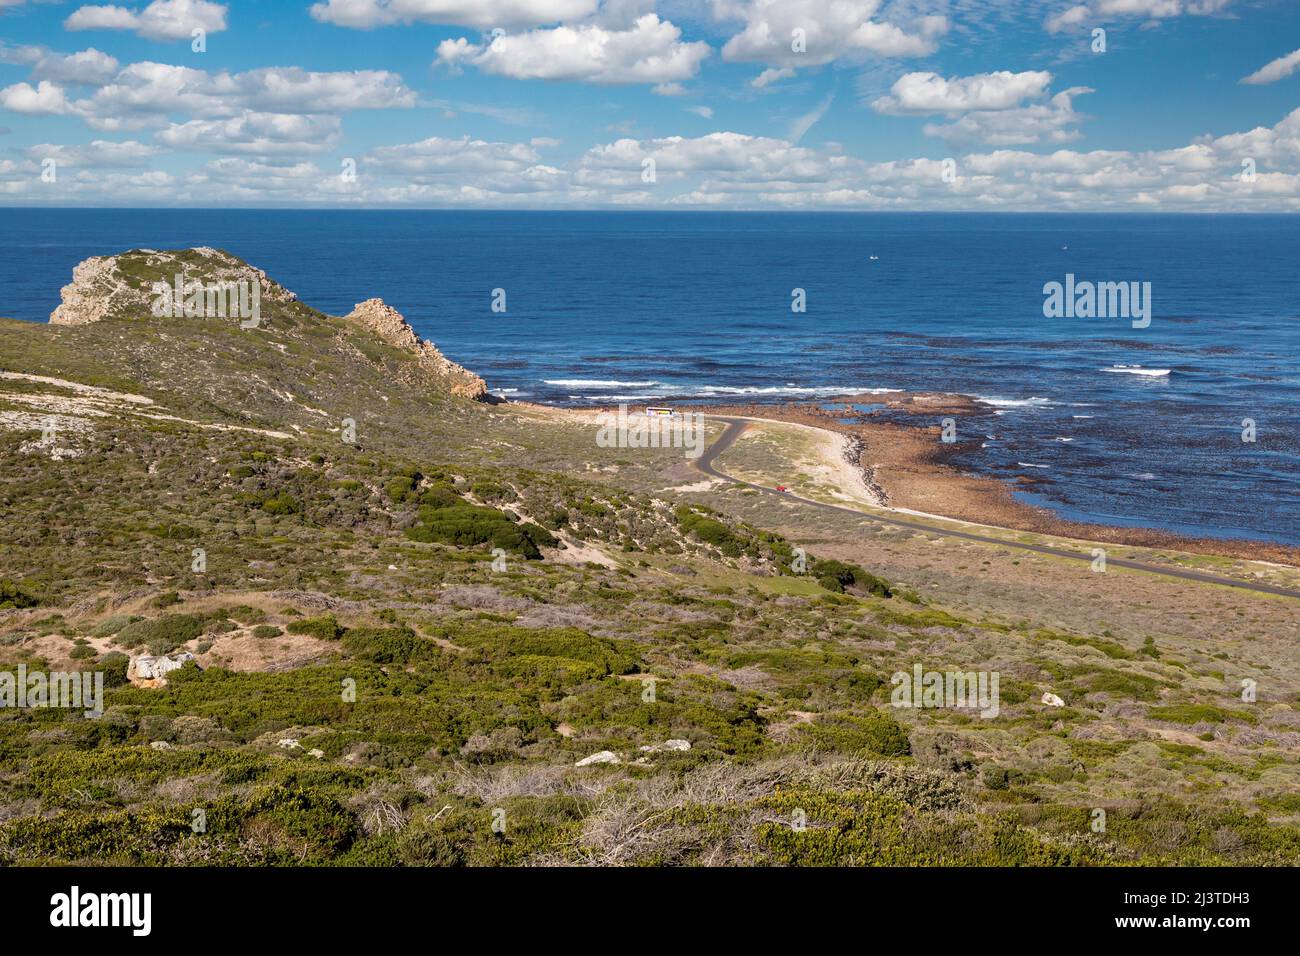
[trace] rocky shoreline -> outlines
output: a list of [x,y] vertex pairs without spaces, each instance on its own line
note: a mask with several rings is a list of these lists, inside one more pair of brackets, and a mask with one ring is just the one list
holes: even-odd
[[1161,548],[1240,559],[1267,561],[1300,567],[1300,548],[1251,540],[1189,537],[1151,528],[1137,528],[1069,521],[1046,509],[1032,507],[1016,499],[1011,485],[1003,480],[970,474],[949,463],[966,445],[940,443],[938,426],[913,426],[865,421],[847,425],[834,413],[810,403],[789,403],[781,405],[690,406],[690,410],[710,414],[766,419],[815,427],[846,436],[844,459],[861,472],[864,484],[884,501],[883,507],[1035,533],[1140,547]]
[[842,458],[851,467],[858,469],[861,473],[862,481],[871,497],[878,502],[880,507],[890,507],[888,492],[877,482],[874,468],[861,462],[866,445],[859,435],[847,435],[842,446]]

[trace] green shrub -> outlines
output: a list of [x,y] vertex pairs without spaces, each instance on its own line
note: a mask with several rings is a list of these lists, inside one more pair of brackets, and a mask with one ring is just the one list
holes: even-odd
[[892,591],[888,582],[867,572],[860,567],[836,560],[824,559],[815,562],[811,572],[820,585],[830,591],[841,593],[848,589],[863,590],[875,596],[886,598],[892,597]]
[[11,579],[0,579],[0,609],[23,609],[39,606],[40,600]]
[[704,543],[717,548],[725,557],[739,557],[744,551],[742,542],[726,524],[709,517],[699,514],[687,507],[677,509],[677,516],[682,530]]
[[254,638],[263,639],[268,639],[280,636],[283,632],[279,627],[267,624],[262,624],[254,627],[251,633]]
[[261,503],[261,509],[268,514],[281,516],[286,515],[297,514],[302,511],[302,505],[295,497],[285,492],[266,499]]
[[130,659],[127,655],[119,651],[110,651],[98,660],[98,668],[104,672],[104,682],[106,687],[114,687],[121,686],[127,683],[127,675]]
[[509,625],[498,625],[472,629],[464,629],[448,635],[462,646],[478,648],[492,659],[501,661],[520,656],[546,657],[595,665],[601,674],[627,674],[639,669],[640,658],[635,646],[628,642],[590,635],[576,628],[526,628]]
[[864,753],[877,756],[896,757],[909,755],[911,751],[908,735],[892,716],[884,712],[878,711],[862,716],[847,714],[834,716],[822,715],[812,724],[799,728],[799,738],[818,749],[846,753]]
[[91,631],[92,636],[101,637],[108,637],[116,634],[128,625],[139,620],[136,616],[124,614],[118,614],[105,619],[95,626]]
[[385,492],[388,498],[396,503],[402,503],[415,497],[420,478],[419,472],[409,474],[398,475],[390,480],[385,487]]
[[166,654],[200,635],[206,622],[202,617],[187,614],[165,616],[154,620],[137,621],[121,629],[115,639],[115,643],[127,647],[146,645],[152,655]]
[[378,664],[403,663],[432,658],[438,654],[438,647],[427,639],[418,636],[414,631],[407,627],[387,628],[360,627],[347,630],[342,639],[344,649],[356,659]]
[[1007,768],[994,765],[986,765],[983,769],[981,775],[982,782],[989,790],[1007,790],[1010,785],[1010,775]]
[[[438,486],[427,491],[422,498],[418,523],[405,533],[411,540],[428,543],[444,543],[462,547],[471,547],[488,544],[516,553],[530,560],[541,559],[540,547],[553,547],[559,542],[545,529],[527,522],[516,523],[505,513],[496,509],[467,503],[445,487]],[[455,501],[448,501],[449,493]]]
[[1229,719],[1235,719],[1254,725],[1258,719],[1252,714],[1242,711],[1223,709],[1211,705],[1199,704],[1177,704],[1149,708],[1147,714],[1150,719],[1186,724],[1207,723],[1222,723]]
[[305,634],[325,640],[335,640],[342,636],[346,629],[341,626],[333,614],[328,613],[321,616],[294,621],[288,624],[288,632],[296,634]]

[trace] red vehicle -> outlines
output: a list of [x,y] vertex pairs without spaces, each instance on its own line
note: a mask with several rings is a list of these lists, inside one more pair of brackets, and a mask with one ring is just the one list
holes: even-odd
[[788,489],[782,485],[776,485],[775,490],[782,493],[787,492]]

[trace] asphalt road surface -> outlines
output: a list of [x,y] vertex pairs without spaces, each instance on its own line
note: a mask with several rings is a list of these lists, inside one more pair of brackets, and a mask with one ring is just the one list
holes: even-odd
[[[1090,563],[1094,560],[1093,555],[1044,545],[1028,544],[964,531],[947,529],[913,519],[888,517],[862,511],[849,507],[811,500],[734,478],[718,470],[712,462],[731,445],[749,424],[745,419],[721,416],[708,417],[727,423],[724,431],[694,464],[704,474],[819,509],[845,513],[862,519],[942,536],[957,538]],[[1200,572],[1156,565],[1108,556],[1105,564],[1159,575],[1300,599],[1300,591]]]

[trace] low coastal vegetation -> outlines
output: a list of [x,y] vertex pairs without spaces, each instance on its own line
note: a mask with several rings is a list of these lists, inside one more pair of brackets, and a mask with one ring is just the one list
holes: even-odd
[[[98,671],[106,675],[102,715],[57,707],[0,707],[0,862],[13,864],[244,865],[963,865],[1292,864],[1300,857],[1299,679],[1291,651],[1259,651],[1272,681],[1249,703],[1215,642],[1168,629],[1137,600],[1123,627],[1073,625],[1065,610],[1029,599],[992,606],[961,572],[994,552],[958,551],[889,531],[851,547],[842,527],[728,489],[697,495],[670,454],[601,450],[575,422],[475,401],[400,375],[401,352],[307,308],[284,304],[262,339],[213,323],[112,317],[71,329],[0,324],[5,370],[152,401],[95,398],[113,414],[90,416],[71,385],[0,377],[0,414],[8,413],[0,471],[0,670]],[[919,662],[933,672],[999,673],[999,713],[988,720],[971,708],[895,706],[894,688]],[[37,400],[59,407],[71,436],[57,461],[25,417]],[[165,681],[140,678],[140,660],[171,655]],[[345,417],[359,423],[357,442],[340,439]],[[1010,591],[1025,567],[1005,558]],[[1256,635],[1244,624],[1230,640],[1252,646]]]

